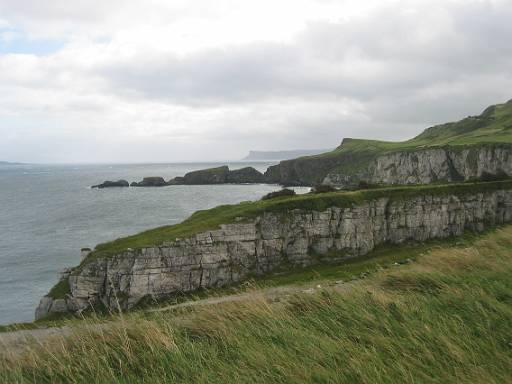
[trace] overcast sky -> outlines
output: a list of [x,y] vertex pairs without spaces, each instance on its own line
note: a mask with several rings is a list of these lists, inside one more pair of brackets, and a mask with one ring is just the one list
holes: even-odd
[[0,0],[0,160],[35,162],[146,162],[223,160],[241,158],[250,150],[268,150],[337,147],[344,136],[395,140],[409,138],[431,125],[476,114],[488,105],[512,99],[512,0],[374,0],[134,0]]

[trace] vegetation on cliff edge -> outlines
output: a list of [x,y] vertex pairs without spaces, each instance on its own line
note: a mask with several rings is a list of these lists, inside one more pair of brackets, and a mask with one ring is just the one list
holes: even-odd
[[474,193],[512,188],[512,181],[498,181],[496,182],[485,182],[419,186],[407,186],[379,188],[347,192],[341,191],[319,194],[308,194],[251,202],[245,202],[234,205],[224,205],[194,213],[191,217],[179,224],[152,229],[135,235],[122,238],[96,246],[95,250],[83,261],[82,265],[100,257],[105,257],[120,254],[128,249],[137,249],[161,245],[179,238],[188,237],[203,231],[216,229],[222,224],[232,223],[238,220],[248,220],[266,212],[285,213],[295,209],[300,209],[314,211],[323,211],[331,207],[346,207],[355,206],[377,198],[402,199],[422,195],[438,195]]

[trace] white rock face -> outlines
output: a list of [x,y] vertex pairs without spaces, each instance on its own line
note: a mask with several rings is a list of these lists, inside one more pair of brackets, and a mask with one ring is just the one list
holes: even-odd
[[438,181],[464,181],[479,178],[486,174],[497,175],[507,175],[512,176],[512,147],[493,144],[468,147],[464,149],[452,147],[399,152],[392,153],[378,157],[370,163],[366,171],[352,175],[333,173],[327,175],[322,183],[342,187],[350,187],[356,185],[362,180],[372,184],[426,184]]
[[499,190],[494,192],[441,196],[426,195],[403,200],[380,198],[351,208],[330,208],[323,212],[295,210],[283,214],[265,213],[249,223],[237,223],[224,225],[217,229],[155,247],[127,251],[109,258],[100,258],[72,271],[67,278],[72,292],[66,299],[53,300],[47,296],[43,298],[36,312],[36,318],[42,318],[53,312],[78,312],[94,304],[101,304],[113,310],[131,308],[145,298],[161,299],[179,292],[189,292],[202,288],[223,286],[278,270],[321,263],[335,263],[347,258],[364,255],[379,245],[387,242],[395,244],[410,240],[423,241],[430,239],[460,235],[467,229],[478,231],[500,224],[512,221],[512,190]]

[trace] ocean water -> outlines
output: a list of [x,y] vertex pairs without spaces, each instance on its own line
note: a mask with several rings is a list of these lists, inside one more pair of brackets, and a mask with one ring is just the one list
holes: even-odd
[[[57,281],[58,272],[66,267],[77,265],[80,261],[79,250],[83,247],[93,247],[97,244],[142,231],[153,227],[178,223],[197,210],[209,208],[219,205],[259,199],[265,194],[281,188],[276,185],[173,186],[158,188],[118,188],[94,190],[89,186],[108,180],[125,179],[129,181],[139,181],[145,176],[161,176],[167,179],[182,175],[188,171],[222,165],[213,163],[196,164],[93,165],[32,165],[0,166],[0,324],[33,320],[35,309],[40,299]],[[271,163],[229,163],[231,169],[252,166],[262,171]],[[305,188],[299,188],[298,192],[305,192]]]

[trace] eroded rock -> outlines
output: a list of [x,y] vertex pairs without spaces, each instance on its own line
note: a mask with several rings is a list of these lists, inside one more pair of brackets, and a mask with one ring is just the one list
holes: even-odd
[[426,195],[399,199],[379,198],[354,207],[340,208],[333,207],[321,212],[298,209],[283,213],[263,213],[249,222],[239,222],[223,225],[218,229],[203,232],[190,237],[167,242],[159,246],[137,249],[130,249],[109,257],[99,257],[72,271],[67,278],[70,290],[69,294],[60,299],[43,298],[36,312],[38,319],[54,312],[78,312],[98,303],[114,311],[119,307],[128,310],[145,298],[160,299],[179,292],[189,292],[201,288],[218,287],[242,281],[251,276],[256,276],[300,266],[308,266],[317,263],[337,263],[345,259],[367,254],[377,246],[386,243],[398,244],[410,240],[419,241],[461,235],[465,230],[482,231],[496,225],[512,221],[512,190],[498,190],[482,193],[466,193],[459,195]]
[[161,187],[169,185],[162,177],[144,177],[142,181],[140,182],[132,182],[129,186],[136,187]]
[[117,187],[129,187],[129,185],[128,181],[124,180],[119,180],[117,181],[104,181],[103,183],[96,185],[95,185],[90,188],[95,188],[99,189]]

